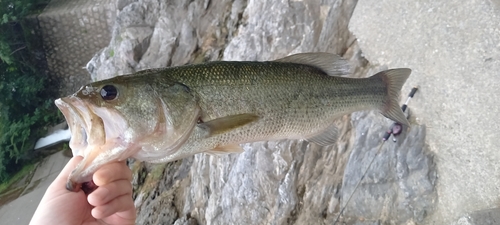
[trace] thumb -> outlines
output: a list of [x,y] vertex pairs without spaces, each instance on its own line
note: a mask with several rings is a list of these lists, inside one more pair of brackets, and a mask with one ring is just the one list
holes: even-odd
[[[85,194],[82,192],[77,193],[66,190],[66,182],[70,173],[83,159],[81,156],[77,156],[70,159],[69,161],[51,184],[46,191],[39,204],[38,207],[33,216],[30,224],[62,224],[53,221],[64,221],[69,217],[73,216],[74,224],[79,222],[82,219],[74,214],[84,215],[80,209],[87,209],[83,206],[91,207],[87,203]],[[47,221],[51,221],[51,223],[47,223]],[[71,224],[66,222],[64,224]]]
[[65,188],[67,180],[71,172],[75,169],[78,164],[78,163],[82,161],[83,157],[79,156],[74,156],[76,157],[71,158],[69,162],[68,162],[60,173],[56,178],[51,185],[51,186],[55,186],[61,188]]

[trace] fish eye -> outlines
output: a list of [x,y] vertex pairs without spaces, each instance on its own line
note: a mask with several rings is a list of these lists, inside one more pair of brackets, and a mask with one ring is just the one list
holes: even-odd
[[100,94],[104,101],[105,100],[113,100],[117,97],[118,93],[117,89],[115,86],[111,85],[106,85],[102,87],[100,91]]

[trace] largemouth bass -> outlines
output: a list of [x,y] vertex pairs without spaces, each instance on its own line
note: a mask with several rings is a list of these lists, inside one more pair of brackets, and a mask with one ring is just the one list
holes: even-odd
[[337,129],[332,125],[334,120],[341,116],[355,111],[377,109],[386,117],[405,125],[410,125],[399,107],[398,97],[402,86],[412,71],[405,68],[382,71],[368,78],[358,79],[341,77],[349,72],[349,63],[337,55],[325,53],[303,53],[268,62],[217,62],[168,68],[147,70],[85,85],[75,94],[56,100],[56,104],[65,116],[72,134],[70,145],[74,153],[85,157],[68,178],[67,190],[78,191],[83,183],[91,180],[94,172],[104,164],[133,157],[139,160],[158,163],[176,160],[199,153],[223,154],[243,151],[239,144],[260,141],[287,139],[304,139],[323,146],[334,144],[337,138]]

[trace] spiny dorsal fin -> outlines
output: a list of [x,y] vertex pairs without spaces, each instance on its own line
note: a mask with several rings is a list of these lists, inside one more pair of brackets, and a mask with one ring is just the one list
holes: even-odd
[[204,123],[198,124],[198,127],[205,130],[207,133],[207,137],[227,132],[255,121],[260,117],[256,115],[247,113],[249,114],[241,114],[228,116],[212,120]]
[[338,76],[345,75],[349,74],[350,66],[347,60],[344,59],[340,56],[334,54],[321,52],[315,53],[301,53],[288,56],[280,59],[274,60],[276,62],[284,62],[300,64],[309,65],[320,69],[330,76]]
[[223,155],[233,153],[240,153],[244,151],[242,147],[237,144],[227,144],[229,145],[221,146],[217,147],[211,150],[204,152],[210,155]]
[[321,146],[327,146],[335,144],[338,138],[338,128],[334,125],[330,125],[329,127],[322,132],[318,134],[308,138],[306,139],[310,142],[311,142],[315,143]]
[[383,115],[392,120],[404,125],[410,126],[409,122],[399,106],[399,100],[400,91],[403,85],[411,73],[411,69],[407,68],[400,68],[396,69],[392,69],[383,71],[378,73],[374,75],[380,77],[387,86],[387,99],[382,107],[381,112]]

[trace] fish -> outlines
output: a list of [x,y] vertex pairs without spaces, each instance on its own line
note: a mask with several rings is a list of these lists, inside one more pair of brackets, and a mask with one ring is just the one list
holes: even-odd
[[87,84],[70,96],[57,99],[55,103],[65,117],[72,135],[69,145],[75,155],[82,155],[83,159],[69,175],[66,188],[71,191],[79,191],[83,183],[91,181],[93,173],[105,164],[130,158],[153,163],[163,163],[177,160],[200,153],[218,155],[243,152],[241,144],[262,141],[289,139],[302,139],[323,146],[335,144],[339,131],[333,124],[337,118],[356,111],[367,110],[379,110],[384,116],[406,126],[410,125],[399,106],[400,90],[412,71],[407,68],[399,68],[382,71],[368,78],[349,78],[349,62],[336,54],[317,52],[296,54],[272,61],[220,61],[166,68],[150,69]]

